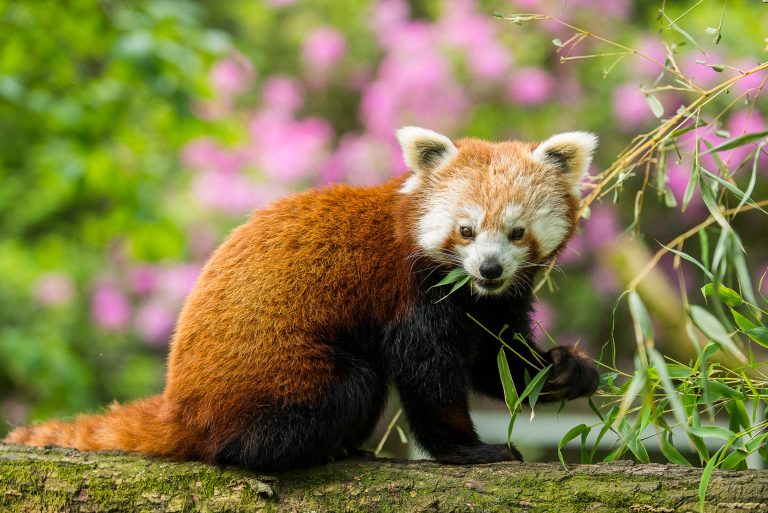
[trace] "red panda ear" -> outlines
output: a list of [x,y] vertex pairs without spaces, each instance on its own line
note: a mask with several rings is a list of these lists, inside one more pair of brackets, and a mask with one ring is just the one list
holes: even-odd
[[449,161],[457,154],[458,150],[452,141],[447,137],[431,130],[410,126],[401,128],[397,132],[397,138],[401,147],[406,165],[415,175],[425,176]]
[[534,158],[545,165],[556,169],[567,177],[576,191],[578,191],[581,179],[587,172],[592,160],[593,154],[598,142],[597,137],[592,133],[576,131],[558,134],[551,137],[539,144],[533,151]]

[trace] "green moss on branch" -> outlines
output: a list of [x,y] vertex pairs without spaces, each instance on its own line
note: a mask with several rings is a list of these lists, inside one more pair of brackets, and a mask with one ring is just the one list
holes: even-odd
[[[0,445],[0,512],[45,511],[84,512],[88,511],[143,512],[317,511],[322,512],[520,511],[531,512],[697,512],[700,470],[662,465],[634,465],[625,463],[574,466],[568,471],[556,464],[496,464],[467,467],[438,465],[432,462],[400,462],[388,460],[351,459],[324,466],[270,476],[235,468],[221,468],[195,463],[173,463],[114,453],[85,453],[57,448],[40,449]],[[706,512],[768,512],[768,471],[716,472],[710,484]]]

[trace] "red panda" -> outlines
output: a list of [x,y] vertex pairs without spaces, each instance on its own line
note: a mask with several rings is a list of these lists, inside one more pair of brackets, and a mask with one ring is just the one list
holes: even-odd
[[[466,464],[521,459],[512,444],[486,445],[478,439],[468,409],[468,393],[473,390],[500,399],[504,394],[497,369],[498,342],[477,326],[468,313],[494,333],[507,324],[508,330],[529,337],[533,279],[539,269],[562,249],[577,226],[581,179],[590,163],[597,139],[590,133],[574,132],[556,135],[539,144],[510,141],[495,143],[469,138],[455,141],[430,130],[407,126],[396,133],[410,173],[375,187],[334,186],[290,196],[256,212],[214,252],[182,309],[171,344],[166,388],[162,394],[123,405],[114,404],[102,415],[80,415],[72,422],[54,421],[14,430],[4,442],[39,446],[50,444],[86,450],[112,449],[172,459],[238,464],[257,469],[278,470],[329,461],[355,449],[370,434],[384,406],[387,383],[394,382],[415,440],[440,462]],[[581,351],[558,346],[545,353],[531,345],[539,358],[553,365],[541,399],[564,400],[594,393],[598,373]],[[446,297],[446,289],[434,286],[452,269],[461,269],[470,276],[469,285]],[[521,387],[530,360],[508,355],[515,384]]]

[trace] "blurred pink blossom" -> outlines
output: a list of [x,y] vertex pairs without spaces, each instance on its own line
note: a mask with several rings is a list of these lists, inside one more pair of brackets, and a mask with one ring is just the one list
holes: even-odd
[[193,288],[202,269],[201,264],[189,263],[163,269],[159,277],[157,289],[158,293],[168,301],[180,304],[186,297]]
[[53,306],[64,304],[69,302],[73,299],[75,291],[75,286],[71,276],[58,272],[52,272],[42,276],[35,282],[33,287],[35,299],[42,305]]
[[[678,209],[682,209],[683,202],[686,190],[691,177],[693,163],[687,159],[681,162],[672,162],[668,165],[667,172],[667,181],[669,189],[671,190],[678,204]],[[702,201],[697,187],[685,211],[682,215],[686,220],[697,219],[706,209]]]
[[304,93],[298,80],[288,75],[272,75],[264,83],[262,89],[262,99],[266,108],[283,112],[293,113],[303,105],[304,101]]
[[116,285],[111,279],[101,279],[97,281],[91,300],[91,316],[94,322],[102,328],[109,330],[118,331],[125,327],[129,320],[131,315],[131,308],[125,295]]
[[197,175],[192,181],[191,190],[196,200],[201,204],[216,210],[232,215],[242,214],[264,204],[258,187],[246,176],[240,173],[208,171]]
[[163,346],[167,344],[170,336],[173,330],[176,318],[176,312],[161,301],[155,301],[145,302],[138,310],[134,321],[135,329],[144,340],[153,345]]
[[585,253],[587,249],[585,245],[584,237],[582,233],[577,233],[572,237],[563,251],[558,258],[558,263],[567,265],[568,264],[575,264],[583,260]]
[[229,151],[222,148],[214,141],[208,138],[199,138],[187,143],[182,152],[182,162],[188,167],[199,170],[210,171],[217,171],[225,173],[234,173],[239,171],[246,161],[246,156],[243,152],[236,150]]
[[235,54],[218,61],[213,66],[210,73],[210,80],[216,92],[226,98],[229,98],[242,92],[252,85],[254,76],[254,71],[251,62],[244,56],[240,54]]
[[718,54],[711,53],[709,56],[704,56],[698,52],[690,52],[682,61],[680,65],[681,71],[686,77],[691,79],[698,87],[711,87],[727,78],[722,72],[715,71],[711,66],[722,64],[722,60]]
[[346,51],[346,41],[344,35],[337,30],[331,27],[320,27],[310,32],[305,39],[302,48],[302,56],[305,65],[315,71],[326,71],[336,65],[340,59],[342,59]]
[[370,19],[373,30],[380,46],[387,48],[396,40],[398,29],[401,25],[407,22],[409,18],[409,8],[406,0],[382,0],[374,3],[373,14]]
[[534,310],[531,316],[531,327],[536,339],[538,340],[542,340],[546,338],[545,331],[547,332],[551,331],[554,317],[554,311],[546,302],[538,301],[534,306]]
[[146,295],[152,293],[154,290],[158,281],[159,273],[158,269],[156,267],[149,265],[139,265],[128,270],[128,279],[131,290],[135,293],[141,295]]
[[510,101],[522,105],[536,105],[544,103],[550,99],[554,90],[555,82],[552,76],[545,69],[529,67],[516,70],[508,82],[506,90],[506,98]]
[[390,41],[390,45],[373,81],[363,89],[360,105],[360,118],[369,133],[380,138],[391,137],[395,129],[406,124],[418,124],[431,127],[448,133],[460,126],[468,105],[465,91],[454,78],[449,62],[436,45],[433,27],[423,22],[405,22],[392,30],[398,35]]
[[266,4],[275,7],[282,7],[286,6],[291,5],[297,2],[297,0],[264,0]]
[[591,248],[599,249],[617,242],[621,234],[616,208],[612,205],[604,204],[599,204],[591,206],[591,213],[590,218],[586,221],[584,229],[584,236],[586,245]]
[[[745,134],[765,131],[768,127],[761,113],[756,110],[742,110],[733,112],[730,115],[727,122],[727,129],[731,137],[737,137]],[[756,149],[757,143],[753,143],[737,147],[727,152],[721,152],[720,156],[723,161],[728,162],[729,168],[733,170],[751,153]],[[746,165],[748,169],[752,168],[752,159],[750,159]],[[763,155],[761,160],[765,161],[765,155]]]
[[475,0],[455,0],[450,3],[450,8],[444,9],[443,15],[434,26],[435,31],[445,45],[461,50],[464,54],[470,71],[476,78],[490,80],[501,78],[508,71],[510,64],[510,52],[497,41],[497,24],[485,13],[478,13]]
[[624,83],[615,89],[613,95],[613,106],[614,114],[621,129],[626,132],[632,132],[645,125],[654,118],[653,114],[645,99],[644,95],[635,83]]
[[262,111],[251,120],[249,128],[251,140],[248,150],[253,164],[267,176],[282,183],[297,181],[315,176],[319,171],[319,165],[326,157],[333,134],[330,124],[324,118],[307,118],[299,120],[280,112]]
[[632,2],[629,0],[569,0],[568,4],[555,3],[556,6],[563,6],[563,5],[574,12],[585,11],[592,11],[592,14],[599,15],[601,19],[608,18],[627,19],[632,11]]
[[394,163],[400,161],[400,152],[396,145],[374,138],[367,134],[360,135],[349,133],[343,136],[336,150],[327,161],[321,172],[321,183],[342,182],[358,185],[372,185],[380,183],[390,177],[396,168]]
[[[764,70],[763,71],[751,74],[744,77],[733,86],[736,92],[742,94],[751,92],[753,96],[761,86],[765,82],[768,75],[768,71]],[[734,65],[735,68],[741,71],[747,71],[755,67],[759,64],[758,61],[753,58],[747,58],[737,61]]]
[[653,78],[660,74],[663,70],[663,66],[666,60],[666,49],[660,38],[656,36],[643,36],[636,45],[639,54],[649,57],[652,61],[643,57],[637,56],[633,56],[631,70],[642,76],[649,78]]

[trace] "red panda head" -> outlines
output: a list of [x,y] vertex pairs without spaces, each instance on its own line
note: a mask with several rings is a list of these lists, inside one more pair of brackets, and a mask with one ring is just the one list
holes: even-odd
[[480,294],[501,294],[521,277],[532,274],[524,271],[541,265],[557,254],[573,233],[578,221],[578,210],[581,198],[580,183],[590,164],[597,140],[593,133],[571,132],[555,135],[537,145],[515,141],[492,143],[477,139],[464,139],[453,142],[445,136],[424,128],[406,127],[396,132],[410,173],[399,192],[412,196],[412,234],[421,251],[432,260],[456,268],[463,268],[471,277],[472,290]]

